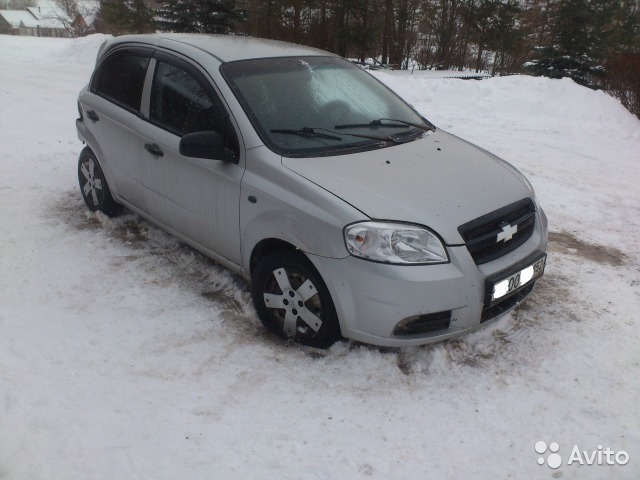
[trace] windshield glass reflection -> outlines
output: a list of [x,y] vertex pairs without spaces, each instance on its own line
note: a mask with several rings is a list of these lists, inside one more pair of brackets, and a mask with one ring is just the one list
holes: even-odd
[[[311,56],[252,60],[233,62],[222,65],[221,71],[248,115],[265,144],[273,150],[286,156],[317,156],[347,153],[359,149],[378,148],[408,141],[397,139],[420,136],[432,126],[402,100],[381,83],[352,63],[339,57],[315,57]],[[405,123],[400,125],[396,122],[379,122],[369,130],[366,125],[377,119],[400,119]],[[356,125],[352,130],[342,128],[339,132],[335,131],[335,126]],[[341,141],[335,141],[335,134],[341,137]]]

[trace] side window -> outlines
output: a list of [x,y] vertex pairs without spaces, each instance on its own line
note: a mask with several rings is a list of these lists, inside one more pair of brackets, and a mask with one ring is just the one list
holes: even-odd
[[206,84],[204,79],[199,79],[181,67],[158,60],[151,91],[149,118],[153,123],[180,136],[190,133],[213,130],[223,138],[227,147],[237,152],[237,141],[227,113],[213,90]]
[[150,119],[161,126],[181,136],[188,133],[213,129],[213,99],[195,79],[185,71],[176,66],[158,61],[151,93],[150,106]]
[[131,110],[139,111],[147,67],[150,59],[141,55],[121,53],[123,54],[116,54],[105,60],[94,77],[91,87],[91,91]]

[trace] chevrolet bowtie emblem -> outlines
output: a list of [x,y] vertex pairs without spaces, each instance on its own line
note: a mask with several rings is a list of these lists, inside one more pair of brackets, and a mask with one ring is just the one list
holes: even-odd
[[509,224],[502,225],[502,230],[497,236],[496,243],[502,241],[506,242],[512,239],[513,235],[517,233],[519,227],[516,225],[513,226]]

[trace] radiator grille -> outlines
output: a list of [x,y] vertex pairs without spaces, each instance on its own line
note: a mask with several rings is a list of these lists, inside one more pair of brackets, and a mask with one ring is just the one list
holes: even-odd
[[478,218],[459,227],[458,230],[464,240],[465,244],[476,264],[486,263],[502,256],[516,249],[530,238],[534,230],[536,210],[532,200],[527,198]]

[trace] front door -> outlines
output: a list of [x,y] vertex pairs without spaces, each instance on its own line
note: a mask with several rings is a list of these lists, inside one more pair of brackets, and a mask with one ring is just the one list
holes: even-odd
[[156,54],[155,67],[148,108],[148,119],[139,126],[142,144],[138,151],[144,165],[145,202],[147,210],[156,220],[200,246],[235,263],[240,264],[240,247],[239,214],[240,184],[244,169],[243,163],[232,163],[213,160],[184,157],[179,152],[179,143],[182,136],[189,133],[214,130],[224,138],[227,146],[235,151],[238,159],[240,154],[237,137],[226,111],[211,84],[197,68],[184,60],[164,54]]

